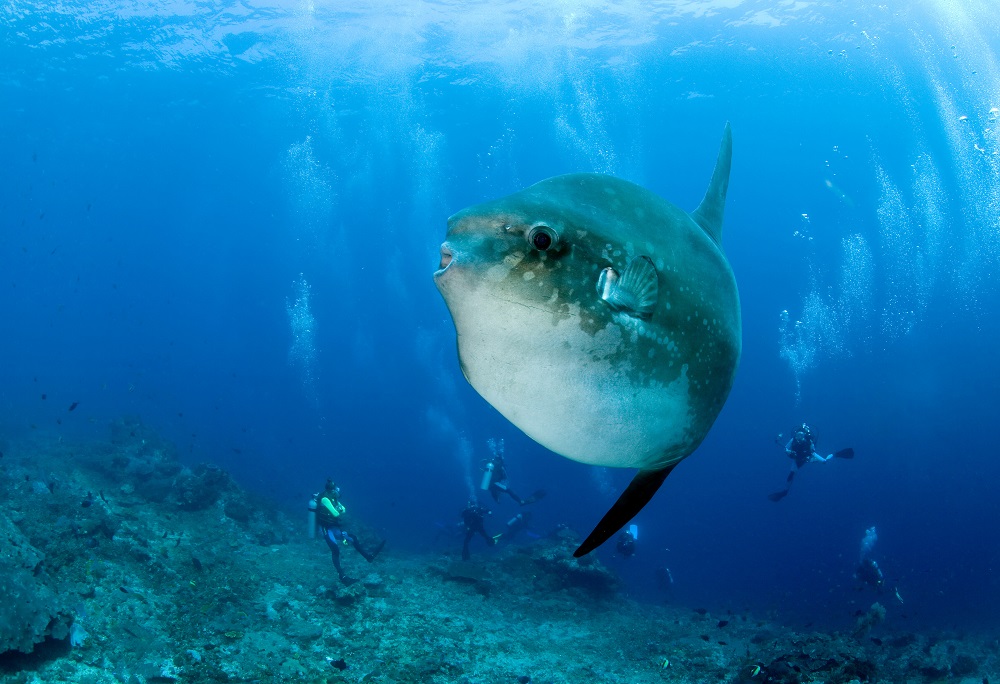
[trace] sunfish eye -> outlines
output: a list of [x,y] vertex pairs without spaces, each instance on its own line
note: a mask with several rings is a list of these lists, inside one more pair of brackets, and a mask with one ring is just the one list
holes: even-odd
[[549,227],[545,225],[540,225],[532,228],[527,235],[527,240],[532,247],[540,251],[548,251],[556,242],[557,237],[554,231]]

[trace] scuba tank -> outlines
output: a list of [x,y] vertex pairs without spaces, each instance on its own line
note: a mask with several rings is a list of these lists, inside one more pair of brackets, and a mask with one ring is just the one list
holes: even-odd
[[309,538],[315,538],[316,532],[317,520],[316,522],[317,500],[318,494],[311,498],[308,504],[308,525],[307,532]]
[[523,520],[523,514],[519,513],[509,520],[506,524],[508,528],[514,527],[518,523]]
[[633,540],[638,541],[638,526],[632,523],[629,527],[629,531],[633,538]]
[[481,490],[488,490],[490,486],[493,472],[494,470],[494,463],[490,460],[486,465],[484,471],[481,483]]

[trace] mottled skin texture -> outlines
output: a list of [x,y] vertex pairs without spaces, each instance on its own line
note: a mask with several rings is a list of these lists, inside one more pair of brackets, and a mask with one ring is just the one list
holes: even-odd
[[[461,367],[472,386],[502,414],[540,444],[575,461],[604,466],[660,469],[683,459],[701,443],[729,395],[740,353],[741,333],[738,293],[731,268],[716,241],[688,214],[641,187],[613,177],[591,174],[574,174],[548,179],[510,196],[466,209],[449,218],[447,240],[442,249],[442,266],[434,277],[455,321]],[[601,270],[609,266],[622,274],[630,260],[643,254],[657,267],[659,300],[648,321],[614,310],[600,299],[596,286]],[[528,240],[532,229],[543,223],[558,236],[554,247],[540,252]]]

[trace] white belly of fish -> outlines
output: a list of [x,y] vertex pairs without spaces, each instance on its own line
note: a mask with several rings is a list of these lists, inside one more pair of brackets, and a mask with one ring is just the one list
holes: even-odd
[[576,315],[560,317],[546,310],[507,301],[498,302],[475,296],[459,311],[453,311],[458,335],[459,354],[469,382],[490,403],[531,438],[560,455],[587,464],[612,467],[658,468],[676,461],[689,453],[693,418],[691,414],[686,368],[668,385],[648,377],[636,383],[631,359],[613,358],[620,350],[622,332],[619,326],[611,323],[593,337],[581,331]]

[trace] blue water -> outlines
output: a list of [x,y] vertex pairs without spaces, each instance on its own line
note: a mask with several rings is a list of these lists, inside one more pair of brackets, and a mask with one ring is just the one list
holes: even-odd
[[[750,610],[798,624],[845,625],[878,597],[851,578],[866,527],[879,529],[873,554],[906,603],[883,596],[894,629],[995,627],[1000,597],[1000,514],[996,444],[1000,163],[997,127],[1000,32],[991,2],[925,1],[892,11],[853,2],[811,2],[776,9],[763,2],[565,3],[394,3],[390,10],[367,4],[10,3],[0,8],[0,443],[32,437],[102,438],[115,418],[136,414],[176,444],[185,463],[216,462],[297,515],[328,474],[338,478],[348,505],[403,553],[431,550],[438,524],[456,522],[492,439],[504,439],[514,488],[550,492],[535,508],[534,527],[542,534],[561,522],[588,533],[632,475],[572,463],[533,444],[477,396],[458,371],[452,323],[431,279],[450,213],[561,172],[598,171],[637,181],[684,208],[695,208],[706,188],[725,121],[733,125],[734,157],[723,242],[740,286],[744,329],[743,359],[730,400],[703,446],[677,469],[639,518],[639,552],[626,563],[608,545],[597,554],[626,577],[631,597],[660,601],[653,569],[667,565],[675,578],[671,601],[714,609]],[[857,457],[804,467],[787,499],[775,505],[765,495],[782,486],[789,466],[774,437],[804,419],[815,427],[823,453],[852,445]],[[516,511],[506,500],[493,506],[495,527]]]

